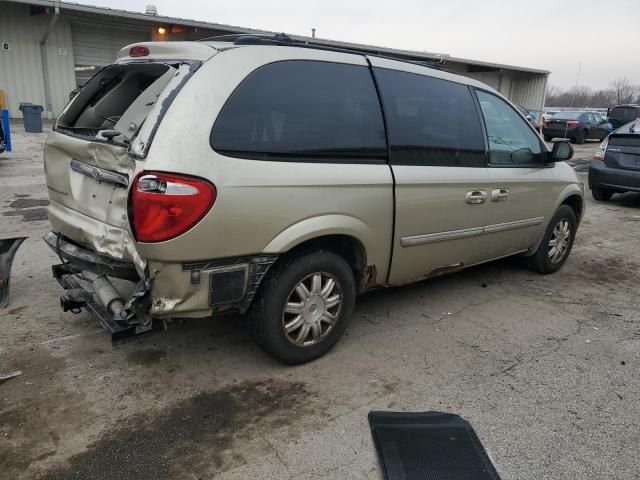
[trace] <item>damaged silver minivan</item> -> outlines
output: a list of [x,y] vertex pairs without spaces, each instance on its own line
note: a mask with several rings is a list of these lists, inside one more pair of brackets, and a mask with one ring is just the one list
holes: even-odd
[[285,37],[241,36],[201,42],[143,43],[123,48],[114,64],[101,70],[82,88],[60,115],[45,145],[45,166],[52,231],[44,239],[61,259],[52,271],[65,290],[60,302],[65,311],[90,310],[116,340],[146,331],[170,319],[203,317],[230,312],[248,312],[254,335],[262,346],[278,360],[293,364],[313,360],[328,351],[344,333],[358,293],[380,287],[402,285],[510,255],[522,254],[530,266],[543,274],[557,271],[568,258],[583,211],[583,186],[565,160],[573,154],[570,144],[558,141],[551,152],[514,105],[486,85],[436,68],[357,52],[295,42]]

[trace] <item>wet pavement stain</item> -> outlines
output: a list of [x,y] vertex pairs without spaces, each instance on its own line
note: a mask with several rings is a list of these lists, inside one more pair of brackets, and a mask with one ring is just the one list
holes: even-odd
[[167,352],[165,350],[157,349],[145,349],[143,350],[138,350],[131,352],[127,353],[126,358],[129,362],[139,365],[143,366],[152,365],[157,363],[163,358],[167,356]]
[[16,210],[3,213],[3,216],[22,216],[22,221],[27,222],[48,220],[48,213],[46,208],[34,208],[32,209]]
[[11,202],[9,206],[14,209],[23,209],[37,207],[42,207],[50,205],[48,199],[34,199],[20,198]]
[[12,308],[6,311],[7,314],[10,315],[15,315],[19,314],[27,308],[27,306],[22,306],[18,307]]
[[108,432],[84,451],[71,457],[66,464],[46,471],[40,476],[39,480],[98,480],[127,479],[146,480],[211,478],[211,469],[220,472],[244,461],[241,457],[232,454],[231,449],[237,441],[250,441],[261,428],[278,428],[289,427],[294,435],[294,423],[317,412],[315,394],[309,392],[303,383],[269,379],[264,381],[239,383],[216,391],[202,393],[184,400],[165,410],[132,418],[121,426]]

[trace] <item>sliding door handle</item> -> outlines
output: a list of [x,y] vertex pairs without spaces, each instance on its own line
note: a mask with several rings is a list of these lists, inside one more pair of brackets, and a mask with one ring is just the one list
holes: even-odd
[[491,200],[494,202],[498,202],[505,201],[509,198],[510,190],[507,188],[501,188],[499,189],[494,189],[492,192],[491,196]]
[[466,203],[471,204],[480,204],[485,202],[487,198],[487,192],[482,190],[474,190],[466,193],[465,199]]

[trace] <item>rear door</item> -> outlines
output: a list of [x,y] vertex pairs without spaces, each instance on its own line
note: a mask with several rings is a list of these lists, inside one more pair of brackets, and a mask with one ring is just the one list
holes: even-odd
[[483,116],[488,140],[489,151],[488,174],[491,182],[488,188],[486,235],[484,239],[490,258],[497,258],[525,250],[535,244],[542,234],[553,210],[560,188],[554,181],[554,168],[545,164],[546,151],[540,138],[508,102],[496,95],[487,91],[475,90]]
[[396,218],[393,258],[389,283],[400,284],[459,269],[463,266],[481,261],[486,255],[482,234],[486,216],[489,180],[485,163],[485,146],[479,117],[470,91],[467,86],[427,75],[428,70],[417,67],[414,73],[395,69],[396,63],[382,59],[372,58],[374,73],[380,89],[388,125],[391,164],[395,178]]

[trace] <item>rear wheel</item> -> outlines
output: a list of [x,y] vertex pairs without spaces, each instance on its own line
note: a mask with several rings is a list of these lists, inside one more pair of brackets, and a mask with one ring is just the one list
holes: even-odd
[[545,274],[554,273],[562,267],[568,258],[574,242],[577,226],[577,219],[574,211],[569,205],[562,205],[557,211],[550,222],[539,246],[535,253],[527,259],[530,268],[540,273]]
[[251,317],[254,336],[267,353],[283,363],[298,364],[313,360],[323,355],[331,349],[343,334],[347,327],[355,301],[356,285],[353,273],[347,262],[342,257],[330,252],[318,251],[295,256],[276,264],[264,280],[252,306]]
[[598,201],[606,201],[610,200],[613,194],[613,191],[603,188],[594,186],[591,191],[592,193],[593,198]]
[[548,135],[544,135],[544,140],[547,142],[551,142],[553,138],[552,136]]
[[580,145],[584,144],[586,140],[586,135],[585,131],[581,130],[582,131],[579,131],[573,139],[573,143]]

